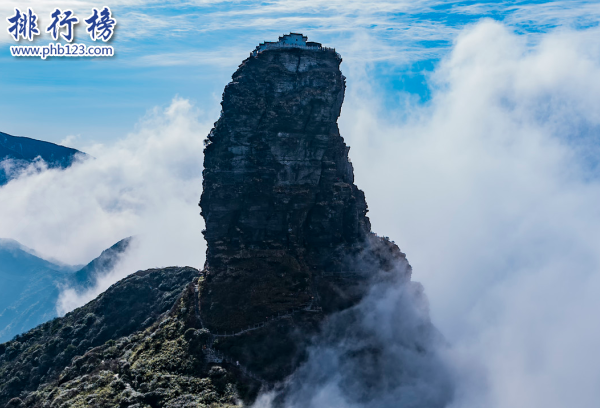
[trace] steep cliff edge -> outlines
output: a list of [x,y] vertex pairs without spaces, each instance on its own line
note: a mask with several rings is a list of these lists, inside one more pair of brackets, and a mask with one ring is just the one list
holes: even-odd
[[382,262],[405,259],[396,246],[371,235],[364,193],[354,185],[353,167],[348,158],[349,149],[340,135],[337,124],[344,96],[345,80],[339,69],[341,58],[332,50],[313,50],[297,48],[283,48],[264,51],[244,61],[223,93],[222,115],[209,135],[205,152],[203,192],[200,203],[206,224],[204,235],[208,244],[206,268],[209,273],[202,297],[202,316],[208,327],[217,331],[236,330],[260,322],[271,316],[311,304],[327,313],[353,304],[358,298],[354,285],[364,278],[363,269],[349,260],[372,244],[383,245],[389,250],[373,256]]
[[271,328],[230,339],[220,339],[219,348],[244,362],[270,380],[282,379],[302,358],[302,338],[314,333],[324,316],[356,304],[367,290],[369,281],[381,270],[401,274],[403,280],[410,280],[410,266],[396,244],[372,234],[364,194],[354,183],[353,168],[348,157],[349,148],[340,135],[337,123],[345,93],[345,79],[340,70],[341,57],[332,49],[282,46],[257,52],[243,62],[224,91],[221,116],[206,140],[203,189],[200,205],[206,224],[204,235],[208,245],[205,269],[207,273],[201,296],[201,314],[204,325],[213,333],[233,333],[272,321]]

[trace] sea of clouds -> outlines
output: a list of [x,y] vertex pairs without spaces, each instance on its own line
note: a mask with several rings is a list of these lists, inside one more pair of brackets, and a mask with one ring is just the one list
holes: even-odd
[[[454,380],[452,408],[591,407],[600,406],[600,323],[595,314],[600,308],[600,171],[600,48],[598,27],[579,31],[560,29],[538,36],[534,43],[494,21],[483,21],[460,32],[449,54],[429,76],[432,99],[424,104],[400,93],[395,104],[384,99],[367,66],[357,59],[343,62],[348,88],[340,122],[341,131],[350,146],[358,186],[366,192],[374,231],[393,238],[408,255],[416,279],[424,285],[433,322],[450,344],[435,353]],[[123,276],[144,268],[177,265],[203,266],[205,245],[200,232],[203,227],[197,204],[201,191],[202,143],[218,113],[199,113],[188,101],[175,98],[168,108],[151,110],[134,131],[113,145],[81,146],[92,158],[63,171],[30,172],[0,188],[0,231],[6,236],[66,263],[85,263],[125,236],[137,235],[140,239],[114,271],[89,292],[65,291],[58,308],[64,312],[84,303]],[[403,317],[402,287],[394,286],[382,295],[363,304],[364,312]],[[335,387],[325,389],[320,382],[296,395],[317,395],[350,407],[371,407],[372,401],[356,401]],[[303,370],[331,370],[321,352],[333,349],[325,344],[315,349]],[[379,344],[393,354],[394,336],[374,330]],[[397,319],[382,316],[383,326],[400,324]],[[358,49],[370,38],[356,36]]]
[[433,322],[452,346],[445,358],[458,383],[452,407],[592,407],[600,405],[600,322],[595,316],[600,307],[600,96],[600,48],[598,28],[579,31],[558,29],[532,42],[499,23],[487,20],[465,29],[456,39],[451,52],[431,75],[432,99],[424,106],[400,97],[396,107],[384,104],[363,65],[347,63],[348,93],[342,114],[341,131],[352,148],[350,152],[356,171],[356,183],[366,192],[374,231],[392,237],[407,254],[414,269],[413,278],[423,283],[430,302]]

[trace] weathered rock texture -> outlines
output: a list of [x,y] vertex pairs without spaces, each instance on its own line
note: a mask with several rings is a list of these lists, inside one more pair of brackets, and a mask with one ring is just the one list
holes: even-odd
[[[340,71],[341,56],[332,50],[310,50],[299,48],[282,48],[264,51],[243,61],[224,91],[221,116],[208,136],[205,152],[203,192],[200,203],[206,224],[204,234],[208,245],[206,265],[207,279],[201,298],[201,312],[204,324],[213,332],[236,331],[297,308],[305,308],[325,314],[348,307],[358,301],[374,268],[388,270],[397,262],[407,265],[404,255],[394,244],[371,233],[364,193],[354,185],[353,167],[348,158],[349,149],[340,135],[337,123],[344,97],[345,78]],[[407,279],[411,268],[405,267]]]

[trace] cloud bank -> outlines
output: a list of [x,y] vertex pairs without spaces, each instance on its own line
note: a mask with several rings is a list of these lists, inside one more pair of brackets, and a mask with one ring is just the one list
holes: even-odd
[[600,209],[600,47],[597,28],[579,31],[557,30],[532,43],[498,23],[484,20],[459,34],[451,51],[429,78],[433,99],[425,106],[415,104],[409,96],[383,101],[376,86],[369,78],[369,67],[347,61],[348,92],[341,119],[341,129],[350,146],[358,186],[366,191],[374,231],[392,237],[407,254],[414,269],[413,278],[423,283],[430,301],[433,320],[453,347],[444,355],[457,380],[458,388],[452,407],[595,407],[600,403],[600,353],[600,325],[595,315],[600,308]]
[[201,234],[203,223],[197,205],[201,192],[201,182],[203,141],[211,125],[202,122],[203,114],[194,109],[188,101],[175,98],[167,108],[151,110],[140,122],[136,130],[111,146],[96,145],[81,148],[94,158],[79,162],[64,171],[50,169],[40,173],[36,167],[0,189],[0,230],[4,237],[9,237],[47,256],[69,264],[84,264],[96,257],[105,249],[127,236],[136,235],[136,242],[110,274],[101,278],[96,287],[86,293],[77,295],[72,291],[64,291],[59,307],[60,312],[65,312],[90,300],[120,278],[141,269],[174,265],[202,267],[204,260],[205,244]]
[[430,323],[428,305],[420,284],[404,280],[406,264],[399,263],[392,274],[379,271],[371,271],[375,277],[369,292],[358,305],[328,317],[324,322],[322,333],[314,339],[309,349],[307,362],[298,369],[282,387],[261,395],[253,406],[257,408],[282,407],[291,408],[317,408],[321,407],[354,408],[368,407],[379,408],[444,408],[453,399],[454,381],[441,352],[446,347],[443,339]]

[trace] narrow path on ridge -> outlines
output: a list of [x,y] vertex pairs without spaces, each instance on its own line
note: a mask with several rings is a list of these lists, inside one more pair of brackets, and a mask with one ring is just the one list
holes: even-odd
[[[212,339],[234,337],[239,336],[252,331],[261,329],[267,325],[283,319],[288,318],[299,312],[310,312],[315,313],[322,312],[322,307],[313,307],[316,298],[312,296],[311,301],[306,304],[285,313],[269,317],[266,322],[255,324],[237,332],[227,333],[213,333],[204,326],[201,318],[199,302],[200,302],[200,285],[203,279],[199,279],[194,288],[196,298],[194,303],[196,316],[202,328],[208,331]],[[219,363],[226,362],[238,368],[243,374],[256,380],[262,383],[267,382],[236,360],[213,348],[209,344],[203,351],[209,362],[218,364]]]

